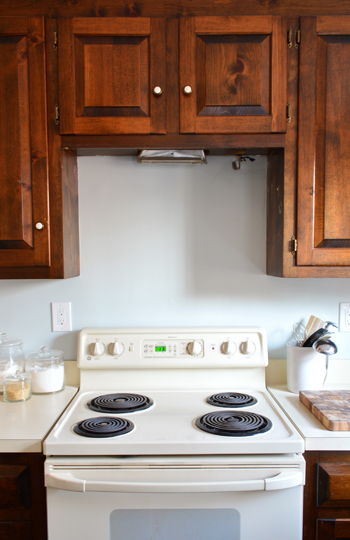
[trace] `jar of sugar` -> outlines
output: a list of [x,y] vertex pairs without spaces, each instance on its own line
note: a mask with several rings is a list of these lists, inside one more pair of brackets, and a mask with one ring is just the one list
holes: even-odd
[[24,366],[24,356],[22,350],[22,340],[15,338],[9,338],[6,333],[0,333],[0,394],[3,390],[3,382],[5,377],[9,375],[13,375],[18,372],[23,372]]
[[65,385],[64,368],[64,355],[63,351],[51,349],[47,346],[42,346],[39,351],[32,352],[25,355],[25,371],[31,374],[31,385],[33,394],[44,394],[57,392],[63,390]]

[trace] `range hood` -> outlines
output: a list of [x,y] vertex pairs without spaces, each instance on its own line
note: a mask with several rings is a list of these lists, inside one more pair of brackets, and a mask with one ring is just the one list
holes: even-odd
[[170,163],[181,164],[206,164],[207,162],[205,154],[203,150],[141,150],[138,155],[138,162],[142,163],[151,164],[166,164]]

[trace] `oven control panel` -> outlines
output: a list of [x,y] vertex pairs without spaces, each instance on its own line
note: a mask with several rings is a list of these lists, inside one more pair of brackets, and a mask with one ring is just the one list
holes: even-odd
[[247,328],[235,328],[177,329],[167,328],[163,329],[86,328],[79,333],[78,344],[78,367],[82,369],[118,369],[177,368],[252,367],[262,367],[268,364],[267,341],[265,329],[257,328]]

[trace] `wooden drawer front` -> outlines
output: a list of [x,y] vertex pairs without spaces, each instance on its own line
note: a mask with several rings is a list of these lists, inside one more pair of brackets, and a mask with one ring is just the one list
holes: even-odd
[[[165,20],[142,18],[129,19],[85,18],[59,20],[59,79],[60,101],[60,132],[68,134],[117,134],[123,133],[136,134],[165,133],[165,107],[166,103],[165,80],[166,75],[165,58]],[[162,95],[155,95],[152,90],[158,86],[162,89]]]
[[[279,17],[194,17],[180,19],[180,132],[185,133],[281,132],[286,131],[286,117],[287,95],[286,89],[287,73],[286,59],[287,49],[285,44],[286,26],[285,21]],[[190,85],[193,93],[187,94],[183,91]]]
[[32,540],[31,530],[31,526],[30,522],[0,522],[0,536],[1,540]]
[[317,488],[317,507],[350,507],[350,464],[338,463],[318,463]]
[[318,519],[317,522],[317,531],[316,540],[337,540],[335,539],[350,540],[350,519]]
[[[8,465],[0,465],[0,509],[23,508],[30,508],[30,481],[29,468],[28,466]],[[3,538],[0,533],[0,538]]]

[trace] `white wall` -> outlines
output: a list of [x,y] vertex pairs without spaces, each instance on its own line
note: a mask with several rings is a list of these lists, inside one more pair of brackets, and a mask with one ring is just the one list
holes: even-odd
[[[240,171],[233,171],[230,157],[209,157],[207,166],[163,165],[139,165],[134,157],[80,157],[79,164],[80,230],[81,242],[81,277],[65,280],[0,280],[0,330],[23,339],[25,351],[35,349],[44,344],[64,350],[66,359],[76,359],[77,332],[85,326],[201,326],[260,325],[267,328],[270,358],[285,358],[285,342],[290,338],[292,324],[313,315],[338,322],[339,301],[350,301],[350,279],[283,279],[265,276],[266,212],[266,157],[258,157],[254,163],[244,163]],[[52,333],[51,327],[50,302],[72,302],[73,333]],[[350,358],[350,333],[336,336],[339,349],[338,358]]]

